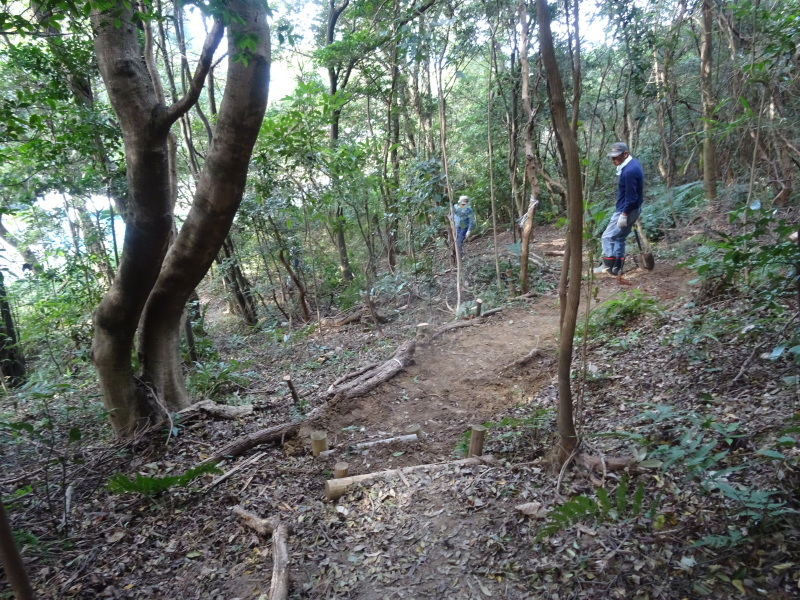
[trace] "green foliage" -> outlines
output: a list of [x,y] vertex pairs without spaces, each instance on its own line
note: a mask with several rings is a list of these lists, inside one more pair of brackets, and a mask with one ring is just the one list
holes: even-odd
[[764,210],[757,200],[748,205],[729,212],[730,223],[738,230],[734,234],[720,233],[718,239],[707,242],[705,250],[686,263],[697,272],[700,282],[711,283],[714,288],[737,286],[755,299],[754,310],[765,308],[781,311],[785,310],[784,298],[795,293],[794,287],[799,275],[796,270],[800,260],[800,245],[789,240],[788,236],[797,230],[797,225],[789,222],[774,211]]
[[[738,432],[739,422],[723,423],[717,422],[712,417],[689,411],[681,411],[669,406],[655,406],[643,414],[645,425],[641,428],[645,435],[651,431],[658,439],[666,435],[671,439],[659,442],[649,451],[649,460],[642,464],[649,466],[658,466],[664,471],[673,471],[679,467],[686,477],[695,480],[706,493],[719,495],[731,508],[729,516],[732,521],[742,522],[750,528],[757,526],[764,528],[776,526],[784,517],[797,512],[780,499],[780,491],[758,489],[746,484],[747,477],[738,475],[738,481],[734,481],[736,475],[758,465],[755,456],[743,464],[731,464],[727,458],[733,442],[744,435]],[[724,535],[712,535],[701,538],[696,544],[717,547],[735,544],[745,539],[731,529]],[[765,460],[773,459],[781,453],[761,452]],[[650,444],[646,436],[640,440]]]
[[642,223],[649,238],[653,241],[658,240],[664,230],[681,227],[692,220],[704,205],[704,190],[702,181],[695,181],[669,188],[659,186],[650,188],[642,217]]
[[587,334],[591,337],[604,339],[617,336],[639,317],[646,314],[660,314],[661,310],[656,299],[644,293],[639,288],[630,292],[626,292],[602,304],[593,310],[590,316]]
[[[520,418],[506,417],[498,422],[489,421],[482,424],[488,430],[494,430],[498,432],[492,437],[493,441],[513,440],[522,436],[540,431],[548,426],[554,413],[553,409],[538,409],[532,415]],[[454,454],[465,456],[469,449],[471,430],[467,430],[459,438],[454,449]]]
[[[598,488],[595,494],[597,498],[592,498],[582,495],[575,496],[563,504],[553,508],[548,512],[546,524],[540,529],[535,538],[536,543],[579,522],[616,522],[635,519],[641,516],[644,501],[645,485],[643,481],[639,481],[633,495],[629,500],[629,476],[624,473],[614,494],[613,498],[605,488]],[[652,514],[655,510],[655,503],[650,510]]]
[[236,360],[226,361],[219,360],[215,361],[195,362],[195,368],[189,377],[189,387],[194,394],[211,399],[218,397],[228,391],[231,387],[242,386],[246,380],[241,371],[243,365]]
[[121,473],[116,473],[109,479],[107,486],[110,491],[117,494],[134,493],[150,497],[161,493],[175,486],[186,487],[195,479],[206,474],[219,474],[223,472],[214,464],[206,464],[190,469],[182,475],[177,476],[157,477],[144,476],[138,473],[133,481]]

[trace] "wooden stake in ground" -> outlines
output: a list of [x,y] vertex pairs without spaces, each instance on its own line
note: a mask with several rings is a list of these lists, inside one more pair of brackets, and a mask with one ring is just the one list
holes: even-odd
[[292,396],[293,402],[296,406],[300,404],[300,399],[298,394],[293,384],[292,379],[290,375],[287,375],[282,378],[287,385]]
[[334,478],[337,479],[348,477],[349,469],[349,464],[346,462],[336,462],[334,470]]
[[472,427],[470,444],[468,457],[478,457],[482,455],[486,428],[480,425],[473,425]]
[[312,447],[312,452],[315,457],[328,450],[328,445],[327,432],[323,431],[315,431],[311,433]]
[[460,465],[472,465],[492,463],[494,460],[492,456],[488,455],[484,457],[473,457],[445,463],[441,463],[421,465],[417,465],[400,469],[394,469],[336,479],[327,480],[325,486],[325,494],[327,499],[332,500],[336,500],[346,493],[347,489],[356,483],[363,482],[368,482],[383,477],[389,477],[396,476],[401,477],[405,474],[418,470],[429,469],[438,469]]

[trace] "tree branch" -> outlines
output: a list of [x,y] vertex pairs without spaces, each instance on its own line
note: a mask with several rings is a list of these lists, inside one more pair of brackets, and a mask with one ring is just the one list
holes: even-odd
[[165,116],[165,126],[169,127],[184,114],[197,102],[203,87],[205,79],[210,69],[213,56],[222,39],[225,27],[220,20],[215,20],[214,25],[205,42],[193,77],[190,83],[188,92],[180,99],[169,107]]

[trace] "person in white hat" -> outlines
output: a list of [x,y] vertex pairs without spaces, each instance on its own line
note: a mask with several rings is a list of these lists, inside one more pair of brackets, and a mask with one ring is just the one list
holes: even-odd
[[619,179],[616,200],[615,210],[606,229],[602,235],[602,265],[594,270],[595,273],[607,273],[615,276],[622,273],[624,264],[626,248],[626,240],[640,214],[643,200],[643,185],[644,179],[642,167],[638,160],[631,156],[627,145],[622,142],[614,142],[607,155],[616,167],[616,172]]

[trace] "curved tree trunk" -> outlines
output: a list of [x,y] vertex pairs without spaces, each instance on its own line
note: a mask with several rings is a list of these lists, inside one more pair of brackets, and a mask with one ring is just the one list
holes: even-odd
[[539,34],[542,59],[547,79],[552,118],[564,151],[567,189],[569,230],[568,235],[568,249],[565,255],[564,272],[568,271],[568,281],[566,310],[561,311],[564,316],[561,328],[558,361],[558,384],[559,396],[557,422],[560,439],[558,457],[560,462],[565,462],[577,447],[578,440],[574,424],[572,396],[570,378],[573,344],[580,299],[582,262],[583,207],[580,158],[577,144],[567,117],[562,81],[555,55],[546,0],[537,0],[537,11],[540,29]]

